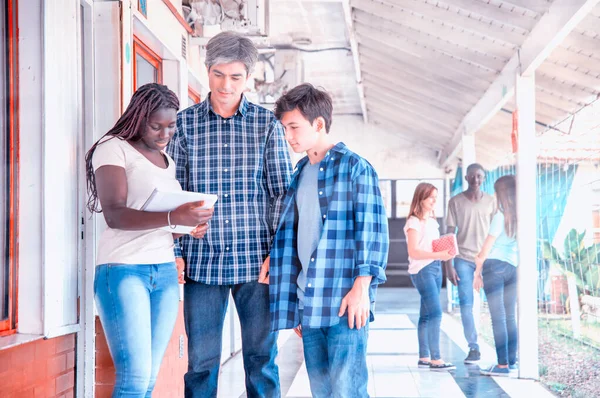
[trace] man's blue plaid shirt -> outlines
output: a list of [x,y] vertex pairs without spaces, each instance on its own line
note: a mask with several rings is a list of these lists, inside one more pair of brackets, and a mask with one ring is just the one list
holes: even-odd
[[[348,149],[343,143],[337,143],[320,163],[318,180],[319,198],[323,224],[323,231],[317,248],[312,256],[307,275],[307,284],[304,297],[303,326],[313,328],[329,327],[339,323],[338,313],[343,299],[353,286],[355,278],[359,276],[372,276],[370,299],[374,303],[377,285],[386,281],[385,271],[389,246],[387,217],[380,191],[377,174],[368,162]],[[299,221],[295,198],[300,173],[308,161],[307,156],[299,161],[286,196],[280,224],[274,239],[270,262],[270,302],[272,330],[295,328],[299,323],[297,289],[297,279],[301,266],[297,251],[297,226]]]
[[168,152],[175,161],[177,178],[184,190],[219,195],[208,231],[203,239],[195,239],[188,235],[181,238],[175,245],[175,255],[186,260],[186,276],[192,280],[211,285],[229,285],[257,281],[262,263],[269,253],[273,236],[277,227],[282,209],[284,195],[289,184],[292,170],[288,149],[285,141],[283,128],[271,111],[251,103],[243,96],[237,112],[231,118],[224,118],[213,112],[209,95],[206,100],[179,113],[177,117],[177,131],[168,147]]

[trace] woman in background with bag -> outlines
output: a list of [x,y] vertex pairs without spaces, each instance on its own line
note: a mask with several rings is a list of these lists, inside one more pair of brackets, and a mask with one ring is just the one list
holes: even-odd
[[407,240],[409,260],[409,273],[412,281],[421,296],[421,302],[418,326],[419,356],[418,367],[423,368],[429,368],[434,371],[455,369],[455,366],[442,360],[440,350],[440,327],[442,315],[440,296],[443,272],[440,261],[447,261],[453,257],[448,250],[437,252],[433,252],[433,241],[439,238],[439,225],[435,218],[434,210],[438,192],[436,187],[428,183],[420,183],[415,191],[404,230]]

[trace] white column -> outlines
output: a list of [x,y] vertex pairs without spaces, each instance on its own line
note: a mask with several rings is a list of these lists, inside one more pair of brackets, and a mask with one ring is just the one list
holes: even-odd
[[518,325],[520,378],[539,379],[538,364],[538,324],[537,301],[537,284],[538,274],[537,270],[536,199],[536,178],[537,149],[535,133],[535,78],[533,73],[526,75],[517,75],[515,93],[518,112],[518,141],[517,164],[517,208],[518,228],[517,232],[519,249],[518,284]]

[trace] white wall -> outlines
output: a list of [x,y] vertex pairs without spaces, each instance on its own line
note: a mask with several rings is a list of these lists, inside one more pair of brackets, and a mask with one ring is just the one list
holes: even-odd
[[593,226],[592,211],[593,205],[600,203],[600,199],[597,193],[593,192],[591,183],[599,178],[600,172],[597,167],[589,163],[581,163],[573,180],[572,186],[562,218],[554,239],[553,244],[559,251],[562,255],[564,240],[571,229],[575,228],[580,233],[586,230],[585,242],[587,246],[593,243],[593,235],[592,230]]
[[361,116],[334,115],[330,134],[334,142],[342,141],[352,150],[365,158],[375,167],[380,179],[427,178],[444,178],[443,170],[439,168],[435,152],[410,143],[395,136],[392,131],[372,124],[365,125]]

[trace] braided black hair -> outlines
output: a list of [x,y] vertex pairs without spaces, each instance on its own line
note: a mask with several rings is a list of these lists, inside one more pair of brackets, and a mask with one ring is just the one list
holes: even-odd
[[87,207],[92,213],[101,211],[98,207],[98,198],[96,186],[95,175],[92,162],[94,152],[100,142],[105,141],[105,137],[112,136],[107,139],[112,139],[116,137],[133,142],[138,141],[143,137],[148,121],[152,114],[159,110],[164,108],[179,109],[179,101],[175,93],[166,86],[154,83],[150,83],[139,87],[133,95],[129,104],[123,115],[119,118],[114,127],[110,130],[91,147],[87,153],[85,158],[86,164],[86,169],[87,189],[89,197],[87,203]]

